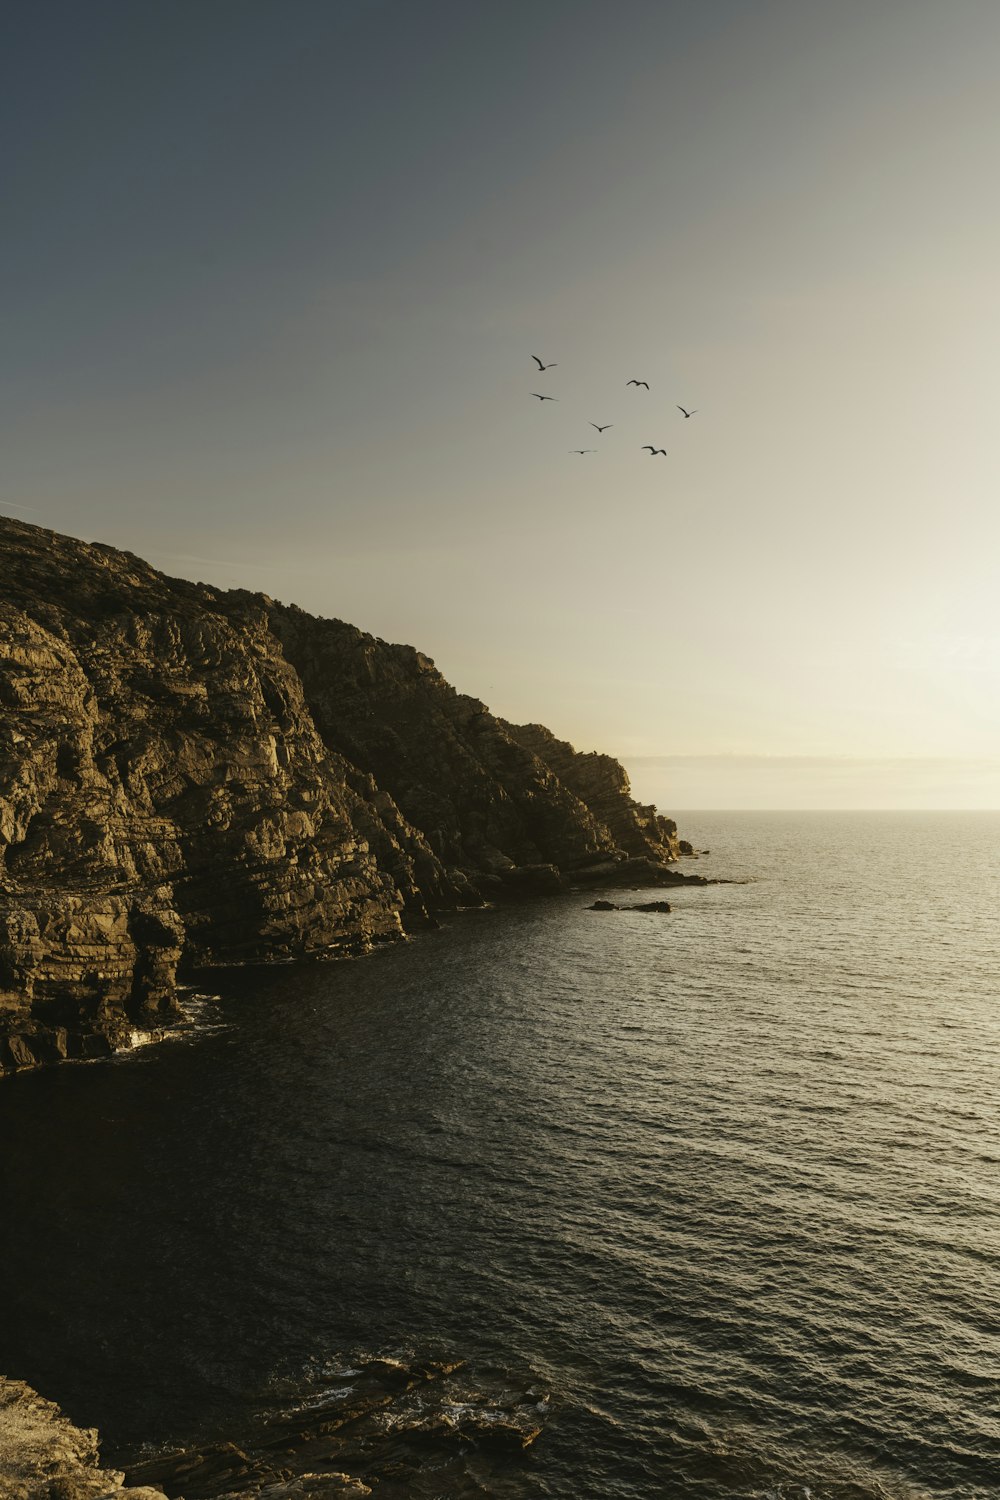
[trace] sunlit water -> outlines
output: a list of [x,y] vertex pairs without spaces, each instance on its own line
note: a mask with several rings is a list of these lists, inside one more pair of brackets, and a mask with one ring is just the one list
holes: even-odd
[[471,1457],[466,1478],[429,1474],[414,1495],[482,1494],[569,1497],[981,1497],[1000,1489],[1000,1009],[997,1005],[1000,814],[688,814],[682,830],[712,854],[687,868],[753,882],[672,892],[672,915],[589,912],[585,894],[456,918],[440,931],[356,964],[232,972],[216,981],[222,999],[201,1014],[221,1025],[108,1062],[21,1076],[0,1084],[1,1369],[26,1378],[104,1434],[111,1452],[227,1432],[275,1394],[320,1386],[354,1352],[443,1353],[553,1392],[546,1431],[522,1458]]

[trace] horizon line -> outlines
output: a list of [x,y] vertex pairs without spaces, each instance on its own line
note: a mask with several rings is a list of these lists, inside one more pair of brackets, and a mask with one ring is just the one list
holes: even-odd
[[[671,817],[702,813],[787,813],[798,814],[802,813],[831,815],[880,813],[918,813],[935,815],[945,813],[1000,813],[1000,804],[980,807],[956,806],[929,807],[919,806],[817,807],[682,807],[671,804],[668,812]],[[655,804],[657,812],[667,814],[668,810]]]
[[845,765],[882,764],[922,766],[945,765],[994,766],[1000,768],[1000,751],[981,755],[862,755],[840,754],[785,754],[774,752],[706,752],[639,754],[618,751],[618,758],[637,764],[656,764],[695,761],[702,762],[711,761],[727,764],[750,761],[759,763]]

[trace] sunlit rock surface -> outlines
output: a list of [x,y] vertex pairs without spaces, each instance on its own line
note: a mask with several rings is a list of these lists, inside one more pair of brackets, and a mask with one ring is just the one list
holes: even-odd
[[7,1500],[164,1500],[164,1492],[155,1486],[124,1487],[124,1475],[100,1465],[97,1430],[76,1428],[55,1404],[43,1398],[24,1382],[0,1377],[0,1494]]

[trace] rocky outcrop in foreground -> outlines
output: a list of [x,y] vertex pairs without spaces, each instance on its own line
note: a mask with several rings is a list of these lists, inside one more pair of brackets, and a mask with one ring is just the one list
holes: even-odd
[[0,1378],[0,1497],[4,1500],[244,1500],[347,1500],[376,1493],[390,1500],[410,1495],[413,1480],[428,1475],[444,1490],[464,1474],[467,1459],[474,1456],[479,1470],[510,1468],[540,1436],[550,1411],[550,1396],[542,1386],[508,1381],[500,1374],[477,1379],[461,1361],[369,1356],[358,1360],[326,1384],[296,1393],[287,1405],[263,1411],[230,1436],[192,1447],[146,1452],[125,1464],[125,1474],[100,1465],[98,1431],[75,1427],[58,1408],[22,1381]]
[[0,1070],[105,1053],[175,1016],[177,973],[202,966],[358,954],[429,924],[436,910],[582,885],[708,883],[671,868],[680,851],[674,824],[632,801],[624,769],[608,756],[580,754],[539,726],[513,726],[494,717],[480,701],[457,693],[422,654],[245,591],[224,591],[167,577],[132,555],[2,518],[0,541]]
[[43,1398],[24,1382],[0,1378],[0,1494],[7,1500],[164,1500],[164,1492],[157,1487],[124,1487],[124,1474],[100,1466],[97,1430],[75,1427],[55,1404]]
[[549,1393],[538,1385],[508,1384],[500,1375],[477,1380],[460,1361],[377,1358],[360,1359],[332,1382],[298,1395],[287,1408],[262,1412],[255,1421],[225,1440],[142,1458],[126,1469],[130,1482],[160,1485],[168,1496],[194,1500],[340,1500],[373,1493],[391,1500],[412,1494],[411,1484],[422,1478],[421,1493],[431,1475],[434,1492],[456,1492],[468,1458],[475,1457],[478,1470],[510,1468],[540,1436],[551,1408]]

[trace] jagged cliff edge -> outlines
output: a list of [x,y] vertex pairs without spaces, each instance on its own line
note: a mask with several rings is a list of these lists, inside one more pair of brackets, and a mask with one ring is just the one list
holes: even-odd
[[680,851],[675,824],[633,801],[624,769],[608,756],[580,754],[539,725],[511,726],[452,688],[423,654],[243,590],[225,591],[166,577],[132,554],[0,518],[0,1070],[113,1051],[137,1029],[161,1026],[177,1015],[177,973],[205,965],[360,953],[433,921],[433,911],[585,883],[669,884],[687,878],[669,867]]

